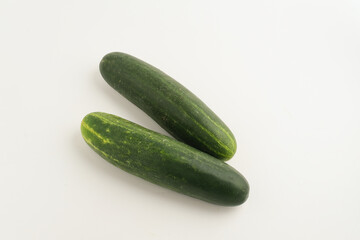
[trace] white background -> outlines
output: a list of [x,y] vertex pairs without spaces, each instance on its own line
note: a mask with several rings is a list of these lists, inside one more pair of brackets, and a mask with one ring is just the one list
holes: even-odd
[[[170,1],[29,1],[1,0],[0,5],[0,147],[0,239],[208,239],[360,239],[360,2],[356,0]],[[130,175],[114,167],[95,154],[84,142],[80,133],[80,122],[88,112],[101,111],[115,114],[162,133],[166,133],[146,115],[108,86],[99,73],[98,64],[105,54],[113,51],[123,51],[144,60],[166,72],[192,91],[220,116],[233,132],[238,142],[238,152],[228,163],[240,171],[249,181],[251,188],[249,200],[240,207],[228,208],[213,205],[166,190]]]

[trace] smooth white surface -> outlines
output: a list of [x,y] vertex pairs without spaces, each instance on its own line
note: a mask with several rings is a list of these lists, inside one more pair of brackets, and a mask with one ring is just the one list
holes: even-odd
[[[1,81],[0,94],[0,239],[216,239],[360,239],[360,1],[339,0],[251,1],[95,1],[19,1],[1,0],[0,5],[0,77]],[[97,69],[102,56],[111,51],[122,51],[142,59],[166,72],[194,92],[219,115],[235,134],[238,144],[238,152],[229,163],[245,175],[251,186],[250,197],[244,205],[234,208],[219,207],[166,190],[130,175],[112,166],[95,154],[84,142],[80,133],[80,123],[83,116],[92,111],[103,111],[118,115],[157,131],[166,133],[147,116],[108,86]]]

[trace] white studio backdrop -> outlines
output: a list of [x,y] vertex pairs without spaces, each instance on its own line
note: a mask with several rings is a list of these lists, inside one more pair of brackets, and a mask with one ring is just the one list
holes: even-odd
[[[196,1],[17,1],[1,0],[0,5],[0,114],[0,239],[255,239],[360,239],[360,41],[360,2],[347,0]],[[159,68],[183,84],[207,104],[232,130],[238,142],[238,152],[228,163],[242,173],[250,183],[250,197],[242,206],[231,208],[216,206],[169,191],[130,175],[104,161],[85,144],[80,134],[80,122],[87,113],[101,111],[115,114],[156,131],[166,134],[154,121],[107,85],[99,73],[98,65],[103,55],[113,51],[127,52]]]

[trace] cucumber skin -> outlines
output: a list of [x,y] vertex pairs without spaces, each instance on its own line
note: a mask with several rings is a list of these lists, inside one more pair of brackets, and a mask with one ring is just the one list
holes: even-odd
[[189,196],[203,200],[210,203],[226,206],[236,206],[241,204],[246,201],[249,191],[249,185],[245,178],[237,171],[226,163],[183,143],[111,114],[96,112],[85,116],[81,124],[81,129],[82,135],[87,144],[105,160],[127,172],[161,186]]
[[158,69],[128,54],[117,52],[113,52],[104,56],[100,63],[100,71],[106,82],[122,95],[141,109],[158,123],[163,128],[175,138],[187,144],[222,160],[229,160],[235,154],[237,146],[234,135],[216,114],[206,106],[203,102],[187,89],[175,80]]

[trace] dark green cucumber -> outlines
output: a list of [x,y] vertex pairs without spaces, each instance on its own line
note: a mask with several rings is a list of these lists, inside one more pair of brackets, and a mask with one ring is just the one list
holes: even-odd
[[109,85],[141,109],[151,117],[162,127],[174,137],[179,140],[219,159],[226,160],[230,159],[236,152],[236,142],[234,136],[227,126],[221,121],[217,115],[206,106],[203,102],[187,89],[175,80],[158,69],[134,57],[124,53],[115,52],[105,55],[100,64],[100,72]]
[[237,171],[227,164],[201,151],[174,139],[163,135],[121,118],[110,114],[97,112],[98,113],[91,113],[84,117],[81,126],[81,130],[83,137],[89,146],[102,157],[109,162],[127,172],[159,185],[183,194],[215,204],[227,206],[234,206],[242,204],[248,198],[249,186],[245,178]]

